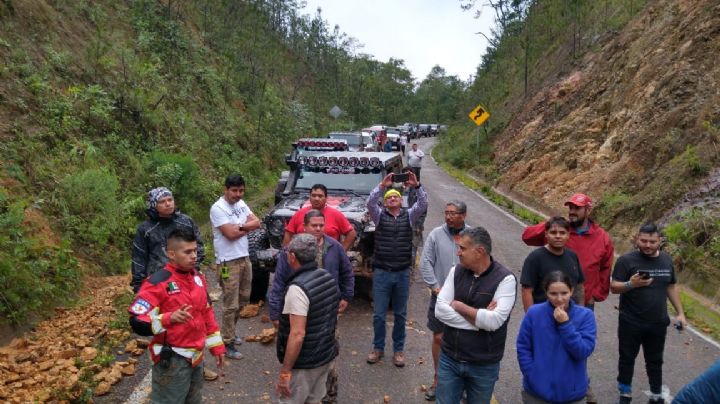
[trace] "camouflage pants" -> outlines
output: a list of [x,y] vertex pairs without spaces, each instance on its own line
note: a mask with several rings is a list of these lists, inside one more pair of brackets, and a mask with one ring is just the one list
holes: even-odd
[[228,271],[228,276],[226,280],[220,277],[221,285],[223,289],[223,307],[221,331],[223,340],[226,344],[230,343],[234,340],[236,326],[240,311],[249,301],[251,292],[252,278],[252,266],[249,257],[242,257],[219,265],[227,265]]

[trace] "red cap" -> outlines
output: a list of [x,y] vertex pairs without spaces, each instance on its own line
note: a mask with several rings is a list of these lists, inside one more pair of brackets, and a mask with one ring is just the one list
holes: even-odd
[[573,195],[565,202],[565,205],[571,204],[575,205],[579,207],[583,207],[585,206],[592,207],[592,201],[590,197],[584,194],[580,193],[577,193]]

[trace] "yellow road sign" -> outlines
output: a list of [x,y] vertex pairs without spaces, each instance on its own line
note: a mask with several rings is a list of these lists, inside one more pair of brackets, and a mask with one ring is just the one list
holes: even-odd
[[469,118],[477,124],[475,125],[481,126],[490,116],[489,112],[481,105],[479,105],[469,114]]

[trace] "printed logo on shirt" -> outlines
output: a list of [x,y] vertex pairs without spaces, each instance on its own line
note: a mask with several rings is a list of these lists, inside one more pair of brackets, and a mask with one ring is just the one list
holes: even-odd
[[181,291],[178,285],[174,282],[169,282],[166,289],[169,296],[170,295],[175,294],[180,292]]
[[203,287],[203,283],[200,277],[199,276],[195,276],[194,279],[195,283],[200,287]]
[[237,217],[241,217],[247,210],[248,209],[244,206],[243,206],[239,208],[232,208],[232,215],[236,216]]
[[139,298],[133,303],[133,304],[130,310],[133,313],[137,315],[142,315],[148,312],[151,306],[148,302],[143,299]]

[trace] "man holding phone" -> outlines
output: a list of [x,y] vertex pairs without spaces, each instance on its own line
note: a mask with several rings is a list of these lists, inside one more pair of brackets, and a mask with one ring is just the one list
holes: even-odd
[[[405,366],[404,347],[406,333],[405,326],[407,314],[407,305],[410,289],[410,270],[412,263],[412,248],[413,228],[419,216],[427,211],[427,194],[417,180],[415,174],[410,172],[404,187],[415,187],[419,199],[408,209],[402,207],[402,194],[392,187],[394,174],[388,174],[379,185],[374,188],[368,197],[367,206],[369,214],[376,226],[374,237],[373,276],[372,294],[374,303],[373,308],[373,351],[368,355],[367,362],[371,364],[377,363],[383,357],[386,331],[386,315],[390,302],[394,313],[392,334],[394,355],[393,362],[396,367]],[[381,194],[383,198],[383,206],[379,205]]]
[[662,368],[664,347],[667,329],[670,323],[666,300],[669,299],[677,314],[677,329],[683,329],[687,323],[677,289],[672,258],[660,250],[660,234],[656,224],[648,223],[642,226],[635,238],[637,250],[621,256],[617,261],[612,274],[611,289],[612,293],[620,294],[618,333],[619,363],[618,367],[619,373],[617,378],[620,403],[629,403],[632,399],[632,381],[635,359],[642,345],[651,392],[650,403],[662,403]]

